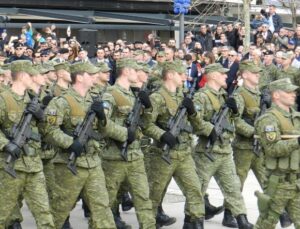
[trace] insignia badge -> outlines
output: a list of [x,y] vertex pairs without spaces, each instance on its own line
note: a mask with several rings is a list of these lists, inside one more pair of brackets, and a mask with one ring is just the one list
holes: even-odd
[[275,132],[266,132],[266,139],[271,142],[275,141],[277,137],[277,133]]
[[54,125],[56,122],[57,116],[52,115],[48,115],[47,118],[47,122],[52,125]]

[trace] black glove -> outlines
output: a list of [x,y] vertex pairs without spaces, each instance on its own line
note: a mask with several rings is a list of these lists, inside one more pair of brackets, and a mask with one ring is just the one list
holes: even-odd
[[192,115],[196,113],[196,112],[193,101],[192,100],[192,99],[185,97],[182,102],[182,104],[187,110],[188,115]]
[[169,132],[168,131],[166,132],[161,136],[160,141],[166,144],[171,148],[175,148],[174,147],[177,143],[176,137]]
[[268,108],[272,107],[271,106],[272,102],[271,94],[267,92],[262,92],[261,97],[262,102],[267,105],[265,106]]
[[238,109],[235,99],[231,97],[230,97],[226,100],[225,104],[226,102],[227,107],[231,109],[234,114],[237,114],[238,113]]
[[76,157],[79,157],[82,153],[84,149],[83,145],[77,140],[74,140],[74,141],[71,145],[67,150],[69,153],[73,153],[71,152],[75,153]]
[[98,119],[103,121],[106,120],[106,117],[103,106],[103,103],[99,101],[94,101],[96,102],[93,102],[91,106],[91,110],[93,110],[95,112]]
[[47,95],[43,98],[42,103],[43,105],[47,106],[54,97],[55,96]]
[[136,130],[134,128],[130,127],[127,129],[128,136],[127,139],[127,143],[130,144],[136,139]]
[[5,144],[4,151],[10,154],[13,158],[17,159],[19,158],[21,153],[21,149],[15,144],[11,142],[9,142],[6,146]]
[[149,108],[152,106],[148,93],[147,95],[147,92],[144,91],[140,91],[138,94],[139,99],[140,97],[141,102],[147,110]]
[[36,103],[32,103],[32,102],[28,104],[27,108],[27,112],[31,113],[35,118],[39,121],[43,120],[44,116],[44,114],[43,110],[40,105],[41,104]]
[[212,143],[216,142],[216,141],[218,137],[217,133],[215,129],[216,128],[213,128],[208,138],[209,138],[210,142]]

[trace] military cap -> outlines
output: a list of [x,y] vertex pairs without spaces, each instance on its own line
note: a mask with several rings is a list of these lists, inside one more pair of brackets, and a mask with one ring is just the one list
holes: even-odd
[[163,51],[159,51],[157,54],[157,56],[162,57],[160,56],[165,56],[165,52]]
[[31,61],[27,60],[16,60],[18,61],[13,61],[10,68],[12,73],[21,72],[25,72],[31,75],[36,75],[40,73],[35,69],[34,68]]
[[3,65],[2,64],[1,69],[6,70],[10,70],[11,65],[12,64],[8,63]]
[[100,69],[100,72],[107,72],[111,71],[111,68],[105,63],[99,62],[101,63],[97,63],[96,66],[97,67]]
[[213,63],[215,64],[211,64],[206,67],[205,66],[205,70],[206,74],[213,72],[227,73],[230,70],[226,68],[225,68],[219,63]]
[[70,67],[71,74],[72,73],[85,72],[90,74],[94,74],[100,71],[101,70],[92,64],[88,62],[78,62],[73,64]]
[[55,71],[55,69],[52,62],[46,62],[48,63],[44,63],[42,64],[44,68],[48,70],[48,72],[51,71]]
[[138,49],[134,51],[133,54],[134,56],[143,55],[144,55],[144,51],[142,50]]
[[117,68],[122,68],[126,67],[136,69],[134,70],[139,70],[140,68],[140,67],[134,59],[128,58],[121,58],[123,59],[119,59],[116,64]]
[[291,92],[297,90],[299,87],[295,85],[293,85],[290,79],[291,78],[283,78],[278,80],[277,80],[270,83],[269,86],[269,90],[272,91],[280,90],[288,92]]
[[38,71],[40,74],[44,74],[50,71],[41,64],[35,64],[37,65],[33,65],[34,69]]
[[289,52],[285,52],[283,53],[281,58],[284,59],[288,59],[292,58],[293,54]]
[[56,71],[61,70],[65,70],[69,72],[71,72],[70,67],[70,66],[69,62],[60,62],[62,63],[58,63],[54,65],[54,68]]
[[178,61],[174,61],[172,62],[165,62],[163,68],[166,71],[174,71],[180,74],[186,72],[186,67],[181,63],[183,62]]
[[241,62],[240,61],[239,70],[242,71],[248,71],[253,73],[257,73],[262,72],[262,68],[261,68],[251,60],[246,60]]
[[140,67],[139,71],[140,70],[141,70],[145,72],[146,73],[150,73],[151,71],[151,70],[148,64],[144,62],[137,62]]

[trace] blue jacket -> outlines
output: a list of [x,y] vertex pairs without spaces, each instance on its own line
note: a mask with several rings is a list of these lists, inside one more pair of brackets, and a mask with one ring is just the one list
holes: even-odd
[[[279,15],[275,13],[273,16],[272,14],[273,18],[273,23],[275,30],[274,32],[279,32],[279,30],[283,27],[282,20],[280,16],[281,15]],[[268,15],[268,20],[270,16],[271,15]]]

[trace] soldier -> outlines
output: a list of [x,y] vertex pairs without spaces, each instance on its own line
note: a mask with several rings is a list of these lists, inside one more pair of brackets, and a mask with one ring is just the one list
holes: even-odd
[[282,68],[279,72],[279,78],[290,78],[292,83],[298,85],[300,85],[300,73],[298,69],[294,67],[291,66],[293,55],[292,53],[288,52],[282,54]]
[[53,88],[50,90],[52,90],[54,95],[57,96],[61,95],[62,93],[66,92],[69,87],[71,82],[70,65],[68,62],[65,62],[54,65],[57,77],[57,82],[53,84]]
[[[0,108],[1,112],[0,121],[1,130],[0,135],[0,139],[2,152],[0,157],[1,165],[1,182],[0,191],[1,195],[0,202],[0,228],[4,229],[6,221],[10,215],[18,200],[23,195],[36,220],[37,228],[55,228],[52,216],[50,212],[48,197],[46,190],[45,178],[42,169],[42,162],[37,152],[40,147],[39,134],[36,125],[36,121],[43,119],[43,112],[38,104],[31,102],[26,90],[32,88],[33,82],[31,76],[39,74],[33,67],[31,62],[26,60],[18,60],[11,63],[12,79],[12,88],[0,93]],[[32,136],[26,145],[26,154],[24,153],[25,147],[21,148],[7,138],[11,135],[12,126],[20,121],[23,111],[26,108],[34,117],[31,123]],[[17,178],[13,178],[4,171],[5,163],[8,154],[15,160],[14,166]]]
[[273,63],[274,58],[274,54],[273,51],[267,50],[269,51],[264,52],[264,60],[263,65],[264,65],[262,74],[261,75],[259,78],[259,86],[260,88],[264,88],[266,86],[271,82],[278,79],[279,77],[279,70],[277,66]]
[[[261,94],[257,87],[262,69],[256,65],[253,61],[242,61],[239,67],[240,75],[243,80],[243,85],[237,89],[234,95],[235,100],[236,100],[240,115],[235,120],[236,136],[232,146],[233,146],[233,152],[236,169],[238,175],[241,183],[241,192],[243,189],[244,183],[251,168],[262,188],[266,180],[263,162],[263,155],[257,156],[254,154],[253,149],[254,122],[260,110],[260,104]],[[267,95],[263,99],[267,104],[268,109],[271,105],[271,97]]]
[[[89,107],[95,112],[99,122],[105,120],[104,112],[100,105],[101,103],[97,101],[93,102],[88,94],[88,90],[93,86],[93,81],[95,76],[100,70],[94,66],[86,62],[81,62],[71,65],[71,71],[72,87],[58,98],[51,101],[45,110],[46,120],[46,136],[49,142],[60,149],[53,160],[55,180],[56,184],[53,190],[54,195],[52,204],[53,214],[57,228],[61,228],[69,213],[74,206],[81,191],[91,213],[90,228],[115,228],[112,214],[109,208],[109,203],[104,174],[101,167],[101,161],[98,155],[99,143],[95,140],[97,133],[95,129],[95,137],[89,140],[86,146],[83,146],[78,139],[73,137],[73,132],[77,125],[81,123],[85,117]],[[76,157],[77,175],[72,174],[67,167],[68,159],[71,153],[75,153]]]
[[[206,124],[206,129],[201,126],[197,126],[195,121],[193,124],[194,130],[199,138],[197,146],[195,148],[195,159],[197,171],[200,181],[202,184],[202,192],[205,193],[212,175],[215,177],[227,202],[228,208],[225,208],[224,217],[222,225],[233,224],[231,213],[236,217],[239,229],[246,229],[251,228],[254,226],[248,222],[246,215],[246,210],[243,198],[240,189],[241,188],[239,180],[237,176],[232,154],[231,142],[234,135],[233,117],[238,117],[239,113],[236,102],[232,97],[226,98],[226,93],[224,89],[227,87],[226,82],[228,69],[224,68],[218,63],[209,65],[206,69],[207,79],[207,85],[196,94],[194,100],[197,111],[201,114]],[[212,117],[219,112],[221,108],[225,103],[229,111],[225,117],[226,125],[223,133],[218,133],[211,121]],[[209,149],[214,160],[212,162],[205,154]],[[219,139],[218,134],[221,134],[222,141]]]
[[4,70],[2,69],[0,69],[0,92],[1,92],[9,88],[10,87],[6,84],[5,79]]
[[299,154],[299,148],[300,140],[299,136],[300,120],[300,114],[292,109],[295,103],[297,86],[293,85],[289,78],[283,78],[270,83],[269,88],[271,92],[272,100],[272,107],[262,116],[255,122],[255,129],[265,155],[265,160],[268,177],[266,188],[263,194],[257,194],[260,213],[259,217],[255,226],[256,229],[274,229],[283,210],[286,208],[294,224],[296,229],[300,229],[300,222],[299,218],[300,210],[300,204],[299,181],[300,177],[299,168],[300,163]]
[[[182,87],[186,77],[185,73],[186,69],[182,63],[174,62],[168,62],[163,68],[162,74],[163,82],[161,88],[150,96],[151,99],[152,109],[148,109],[143,118],[145,125],[144,134],[152,138],[154,142],[148,153],[151,154],[151,170],[149,173],[150,196],[153,206],[153,213],[157,215],[157,209],[162,199],[165,189],[173,176],[186,197],[186,214],[183,228],[203,228],[204,212],[204,208],[203,197],[201,193],[201,185],[197,176],[193,159],[191,155],[190,137],[191,127],[187,121],[196,122],[201,120],[194,108],[192,100],[188,98],[183,99],[183,92],[177,89]],[[177,141],[175,136],[171,134],[167,128],[167,123],[175,114],[181,102],[187,108],[187,115],[185,115],[185,130],[181,131]],[[167,144],[170,149],[170,157],[172,161],[169,166],[162,158],[162,145]]]
[[[103,134],[106,136],[107,146],[102,156],[103,160],[103,167],[107,180],[107,187],[109,194],[111,207],[115,203],[120,186],[125,180],[129,183],[140,228],[155,229],[155,221],[152,212],[152,206],[149,197],[149,191],[147,178],[144,165],[143,156],[140,146],[140,131],[127,126],[125,122],[129,114],[132,110],[136,97],[130,87],[137,82],[137,78],[136,69],[140,68],[134,60],[125,58],[117,61],[117,77],[116,84],[108,89],[103,98],[103,103],[108,120],[106,125],[102,127]],[[127,151],[127,162],[122,158],[120,148],[126,141],[129,145]],[[139,95],[143,105],[148,108],[151,106],[149,99],[145,94]],[[123,225],[117,225],[118,228],[124,228]]]

